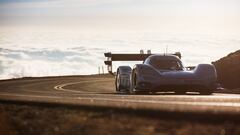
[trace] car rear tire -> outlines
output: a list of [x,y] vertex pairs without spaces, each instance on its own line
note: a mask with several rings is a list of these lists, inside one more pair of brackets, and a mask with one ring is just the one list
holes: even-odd
[[117,74],[115,80],[115,84],[116,92],[120,92],[122,88],[121,83],[120,74],[118,69]]
[[117,75],[115,77],[115,84],[116,92],[119,93],[124,94],[129,92],[129,85],[130,81],[129,83],[129,78],[126,77],[126,73],[121,71],[127,67],[119,67],[117,71]]

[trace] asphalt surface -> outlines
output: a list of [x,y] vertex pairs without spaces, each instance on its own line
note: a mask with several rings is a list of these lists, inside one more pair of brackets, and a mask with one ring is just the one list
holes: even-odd
[[129,109],[139,109],[156,110],[170,112],[204,113],[215,114],[240,114],[240,95],[234,94],[225,94],[215,93],[212,95],[208,95],[204,96],[197,93],[188,93],[185,95],[177,95],[171,92],[167,93],[159,93],[148,95],[141,95],[119,94],[115,92],[114,81],[114,77],[106,75],[102,76],[94,75],[96,76],[83,76],[61,77],[28,78],[0,81],[0,101],[28,102],[47,103],[77,105],[91,106],[120,108]]

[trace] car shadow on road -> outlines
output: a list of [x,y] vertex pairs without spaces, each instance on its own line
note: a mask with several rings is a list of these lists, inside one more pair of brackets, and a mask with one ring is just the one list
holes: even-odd
[[[151,92],[147,93],[149,92],[141,93],[133,93],[135,94],[124,92],[116,92],[118,93],[114,93],[115,95],[142,95],[146,96],[150,95],[148,96],[156,95],[160,95],[158,96],[165,95],[177,95],[175,96],[180,95],[186,95],[193,96],[197,96],[202,95],[197,92],[191,92],[181,93],[167,92]],[[113,93],[108,93],[109,94],[113,94]]]

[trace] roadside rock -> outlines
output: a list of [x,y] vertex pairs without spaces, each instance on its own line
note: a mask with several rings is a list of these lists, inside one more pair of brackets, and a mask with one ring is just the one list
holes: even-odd
[[211,63],[214,64],[216,68],[218,76],[218,82],[222,84],[223,86],[223,87],[231,89],[238,88],[240,88],[240,50],[237,51],[232,53],[214,62]]

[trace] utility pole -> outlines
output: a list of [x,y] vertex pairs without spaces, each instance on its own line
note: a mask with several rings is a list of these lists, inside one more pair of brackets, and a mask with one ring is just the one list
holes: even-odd
[[98,68],[98,73],[100,76],[100,65]]
[[168,52],[168,45],[166,45],[166,55]]
[[104,75],[104,66],[102,66],[102,72]]

